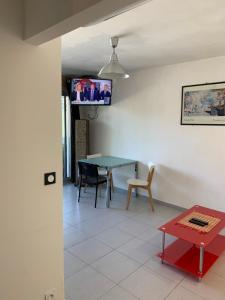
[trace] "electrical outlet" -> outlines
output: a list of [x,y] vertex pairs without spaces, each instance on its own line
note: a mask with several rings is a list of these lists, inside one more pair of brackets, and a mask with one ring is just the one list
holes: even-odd
[[51,289],[45,292],[44,296],[44,300],[56,300],[56,289],[52,288],[54,289]]

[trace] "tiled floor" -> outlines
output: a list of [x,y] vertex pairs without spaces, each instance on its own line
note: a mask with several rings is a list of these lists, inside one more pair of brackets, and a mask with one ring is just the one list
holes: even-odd
[[[205,300],[225,300],[225,255],[218,261],[200,283],[194,279],[166,265],[162,265],[155,255],[161,248],[161,235],[156,228],[181,212],[179,210],[156,204],[154,213],[152,213],[144,197],[133,198],[129,211],[125,211],[126,193],[114,192],[110,210],[105,207],[104,191],[98,201],[97,209],[94,208],[94,194],[91,188],[82,194],[79,206],[76,199],[76,188],[72,185],[65,185],[64,190],[64,221],[65,275],[65,288],[66,300],[138,300],[160,300],[164,299],[173,300]],[[172,241],[174,237],[167,237],[167,244]]]

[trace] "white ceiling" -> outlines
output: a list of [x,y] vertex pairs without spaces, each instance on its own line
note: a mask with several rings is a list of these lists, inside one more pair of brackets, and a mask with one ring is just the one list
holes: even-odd
[[111,36],[117,36],[121,37],[117,51],[121,64],[129,71],[154,66],[170,64],[198,59],[225,55],[225,0],[152,0],[130,11],[124,13],[111,19],[92,26],[80,28],[63,36],[62,39],[62,66],[63,74],[95,74],[108,61],[111,51],[109,40]]

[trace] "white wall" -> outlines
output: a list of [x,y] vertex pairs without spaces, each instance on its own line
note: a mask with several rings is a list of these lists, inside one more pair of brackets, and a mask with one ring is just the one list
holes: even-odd
[[[140,176],[146,176],[147,169],[141,164],[145,164],[150,160],[156,163],[157,167],[153,187],[153,195],[156,199],[183,207],[189,207],[196,203],[225,211],[225,144],[224,134],[225,126],[180,126],[181,98],[181,85],[220,81],[225,81],[225,57],[219,57],[210,59],[144,70],[132,74],[130,79],[115,83],[111,107],[101,108],[99,119],[91,125],[91,152],[101,152],[113,155],[140,160]],[[127,172],[123,170],[115,173],[116,185],[122,188],[127,188],[126,184]]]
[[[1,150],[0,161],[0,268],[0,300],[42,300],[45,291],[52,288],[56,288],[58,296],[57,300],[64,300],[63,285],[63,240],[61,211],[62,209],[62,168],[61,163],[62,159],[61,148],[61,117],[60,110],[61,78],[60,41],[56,40],[39,47],[34,47],[22,41],[23,18],[22,1],[16,0],[0,0],[0,9],[0,124]],[[57,171],[57,183],[48,187],[43,185],[43,174],[47,171]]]

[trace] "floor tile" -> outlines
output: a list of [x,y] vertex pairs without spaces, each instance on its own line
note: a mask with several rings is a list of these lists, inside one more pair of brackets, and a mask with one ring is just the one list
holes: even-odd
[[155,228],[157,228],[161,225],[167,222],[168,220],[168,218],[166,218],[162,215],[154,213],[150,212],[152,213],[146,212],[142,212],[144,213],[139,214],[131,219],[137,222],[141,222],[141,223],[149,225]]
[[68,233],[76,231],[76,228],[73,226],[69,225],[65,228],[64,229],[64,235]]
[[[139,213],[146,211],[151,211],[150,206],[148,201],[147,198],[140,195],[137,196],[139,197],[135,197],[133,192],[132,197],[129,208],[130,211],[140,212]],[[127,193],[125,196],[125,204],[127,201]]]
[[68,228],[69,227],[71,226],[67,223],[65,222],[63,222],[63,226],[64,230]]
[[181,286],[182,286],[190,291],[193,291],[200,296],[208,300],[224,300],[225,298],[225,278],[218,275],[213,272],[209,271],[204,277],[200,283],[199,281],[194,278],[188,276],[181,282]]
[[[162,232],[161,232],[158,230],[155,235],[151,236],[148,241],[152,243],[151,244],[160,249],[161,249],[162,245]],[[177,238],[168,234],[166,234],[165,239],[165,247],[167,246],[176,240]]]
[[108,253],[112,251],[112,249],[101,242],[95,239],[90,239],[88,240],[68,249],[69,250],[67,251],[76,256],[86,263],[89,264],[90,264],[102,257]]
[[75,210],[75,211],[68,214],[64,215],[64,218],[65,222],[73,226],[78,224],[81,222],[95,218],[99,216],[100,214],[101,213],[97,210],[93,208],[94,209],[79,210]]
[[177,284],[169,280],[164,277],[157,276],[148,269],[144,267],[140,267],[137,271],[133,273],[126,279],[119,284],[119,285],[127,290],[132,294],[138,298],[142,300],[162,300],[166,298],[173,289],[175,286]]
[[131,218],[137,215],[138,213],[137,211],[133,210],[126,210],[124,201],[123,204],[121,206],[117,207],[118,205],[117,206],[117,202],[116,200],[110,204],[110,210],[116,213],[116,214],[124,216],[128,218]]
[[[203,300],[206,298],[203,298],[190,291],[189,291],[184,288],[180,286],[177,286],[166,299],[167,300]],[[215,298],[214,300],[216,300]]]
[[216,274],[221,276],[225,278],[225,257],[221,256],[222,257],[219,257],[217,261],[215,263],[210,270],[211,272],[215,272]]
[[122,231],[118,228],[116,228],[114,227],[107,230],[106,230],[95,237],[97,239],[101,241],[107,245],[115,249],[119,247],[127,242],[133,238],[135,237],[128,233]]
[[138,235],[138,238],[145,241],[148,241],[157,234],[159,233],[158,229],[155,228],[149,225],[147,229],[148,230],[146,230],[142,233]]
[[116,250],[118,251],[123,254],[124,254],[140,263],[144,263],[154,255],[158,252],[158,249],[150,244],[149,242],[143,241],[136,238],[134,238]]
[[127,291],[122,288],[118,286],[115,286],[106,294],[99,299],[100,300],[136,300],[139,298],[137,298]]
[[123,222],[127,220],[130,220],[126,217],[121,215],[116,214],[109,209],[105,209],[104,212],[105,213],[100,215],[102,216],[99,216],[99,221],[100,219],[102,223],[107,225],[111,227],[114,226],[118,225]]
[[68,232],[66,231],[64,235],[64,249],[67,249],[75,245],[76,244],[80,243],[86,240],[91,237],[91,234],[89,234],[80,230],[74,229]]
[[108,223],[107,220],[105,217],[98,217],[100,218],[95,218],[81,223],[76,225],[76,228],[80,230],[82,230],[90,234],[95,235],[96,235],[108,229],[113,226],[110,221],[110,219]]
[[158,215],[166,219],[169,219],[174,218],[178,215],[182,213],[185,210],[183,209],[175,208],[171,207],[164,205],[166,206],[159,204],[161,203],[157,203],[155,206],[155,210],[154,214]]
[[94,263],[93,262],[92,267],[103,274],[116,283],[118,283],[140,267],[140,264],[133,260],[121,254],[116,251],[113,251],[105,256]]
[[64,277],[67,278],[74,274],[75,273],[79,271],[87,265],[79,259],[80,258],[75,257],[69,253],[65,251],[64,254]]
[[72,276],[65,280],[65,285],[66,295],[72,300],[97,300],[114,286],[114,283],[107,278],[96,271],[92,268],[90,267],[86,267]]
[[163,277],[165,277],[170,280],[174,281],[177,283],[181,282],[182,279],[183,281],[184,276],[185,276],[183,272],[178,270],[174,267],[167,265],[166,263],[162,264],[160,258],[155,256],[153,256],[143,265],[148,268],[153,272],[158,274]]
[[146,230],[147,230],[149,226],[146,224],[139,222],[137,222],[132,219],[129,219],[119,224],[118,227],[121,230],[127,232],[132,235],[137,236],[138,236]]

